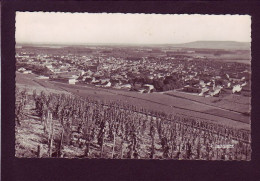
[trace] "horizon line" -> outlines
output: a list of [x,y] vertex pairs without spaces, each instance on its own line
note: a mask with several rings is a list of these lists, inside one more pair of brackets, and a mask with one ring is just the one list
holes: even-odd
[[16,42],[16,46],[18,44],[23,44],[40,45],[172,45],[185,44],[197,42],[228,42],[245,43],[252,43],[250,42],[241,41],[225,40],[197,40],[195,41],[186,42],[180,43],[78,43],[60,42]]

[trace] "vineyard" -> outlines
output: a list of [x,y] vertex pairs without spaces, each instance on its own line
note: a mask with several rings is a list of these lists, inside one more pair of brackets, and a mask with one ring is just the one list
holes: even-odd
[[[122,159],[156,159],[201,160],[251,160],[251,139],[249,131],[238,129],[217,124],[208,120],[197,119],[187,116],[172,113],[168,114],[158,111],[153,111],[124,103],[120,102],[94,100],[92,97],[84,98],[75,95],[46,92],[29,91],[25,89],[21,90],[16,87],[15,125],[16,137],[16,157],[32,157],[45,158],[49,157],[62,158],[99,158]],[[21,154],[21,149],[26,149],[26,140],[21,141],[17,138],[21,132],[23,126],[31,126],[25,124],[37,124],[39,129],[37,133],[41,139],[37,140],[37,144],[29,154],[25,155]],[[33,133],[37,130],[29,130]],[[31,122],[27,122],[30,118]]]

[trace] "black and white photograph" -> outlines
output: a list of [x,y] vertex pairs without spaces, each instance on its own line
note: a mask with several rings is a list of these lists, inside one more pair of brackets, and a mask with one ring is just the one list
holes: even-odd
[[251,15],[168,14],[122,13],[81,13],[59,12],[17,12],[15,19],[15,121],[15,158],[29,158],[94,159],[98,158],[107,159],[201,160],[212,161],[217,160],[228,161],[251,161]]

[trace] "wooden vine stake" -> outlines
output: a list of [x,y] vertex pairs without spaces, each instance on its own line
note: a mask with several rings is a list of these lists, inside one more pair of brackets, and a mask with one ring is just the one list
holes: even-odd
[[53,139],[54,127],[54,123],[52,118],[52,114],[48,114],[50,118],[51,128],[50,138],[49,143],[49,157],[53,156],[52,155],[52,151]]
[[37,147],[37,158],[41,158],[42,156],[42,145],[40,143]]
[[121,147],[120,159],[123,159],[124,149],[124,142],[122,138]]
[[173,158],[174,146],[173,132],[173,130],[171,130],[171,158]]
[[102,158],[104,149],[104,135],[102,135],[102,143],[101,147],[100,158]]
[[58,150],[57,157],[60,158],[62,154],[62,149],[63,137],[64,133],[64,129],[63,127],[62,131],[59,144],[58,146]]
[[114,131],[113,138],[113,142],[112,155],[112,160],[114,157],[114,152],[115,148],[116,138],[115,132]]

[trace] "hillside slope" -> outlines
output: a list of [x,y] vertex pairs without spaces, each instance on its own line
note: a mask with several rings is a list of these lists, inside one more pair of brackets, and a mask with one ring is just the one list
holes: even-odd
[[251,44],[248,42],[244,42],[226,41],[197,41],[193,42],[180,44],[175,44],[171,46],[177,47],[188,48],[194,48],[211,49],[222,49],[239,50],[250,50]]

